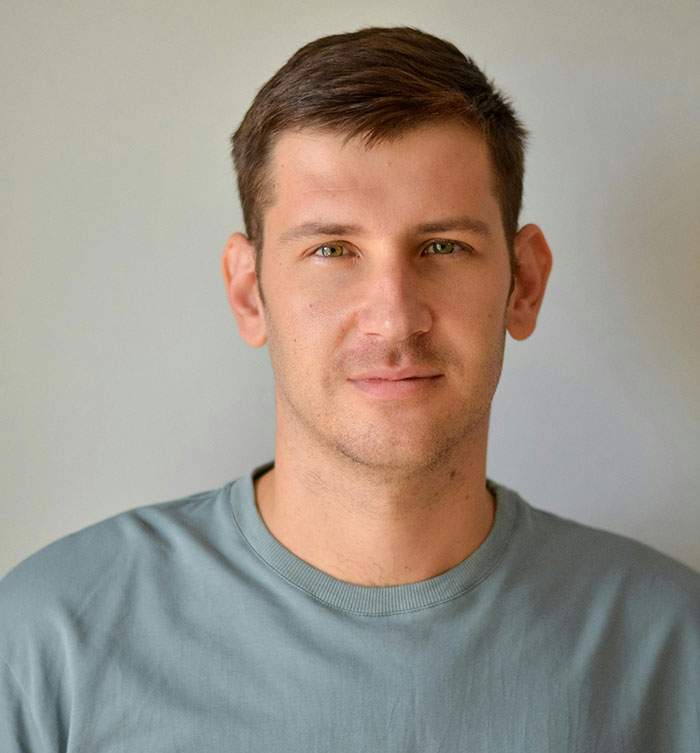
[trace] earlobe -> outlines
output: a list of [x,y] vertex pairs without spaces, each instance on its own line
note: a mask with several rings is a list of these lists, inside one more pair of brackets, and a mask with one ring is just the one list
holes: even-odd
[[506,321],[508,331],[514,339],[523,340],[530,336],[535,328],[538,313],[541,305],[552,264],[552,254],[541,230],[537,225],[527,224],[517,234],[514,242],[518,266],[515,278],[515,284],[509,300]]
[[235,233],[229,238],[222,257],[222,270],[229,302],[241,335],[248,344],[254,347],[261,347],[266,341],[266,330],[263,307],[259,292],[255,264],[255,247],[242,233]]

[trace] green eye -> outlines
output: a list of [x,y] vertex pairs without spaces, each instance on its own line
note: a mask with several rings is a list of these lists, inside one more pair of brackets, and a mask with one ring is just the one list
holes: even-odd
[[315,254],[324,257],[339,257],[344,254],[345,248],[342,244],[336,243],[330,244],[325,244],[316,249]]
[[450,241],[432,241],[427,247],[428,254],[429,253],[444,255],[452,254],[457,249],[457,243]]

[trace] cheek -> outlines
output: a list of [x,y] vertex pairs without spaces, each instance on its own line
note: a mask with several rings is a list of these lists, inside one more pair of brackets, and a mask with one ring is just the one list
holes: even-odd
[[455,323],[459,323],[475,335],[482,334],[487,337],[492,332],[505,326],[505,321],[509,284],[499,280],[485,277],[479,279],[471,278],[463,279],[442,292],[437,311]]
[[357,302],[361,287],[349,276],[327,274],[317,274],[310,279],[296,279],[294,286],[294,291],[288,301],[288,316],[294,320],[296,332],[304,332],[309,341],[330,339],[341,330],[348,313]]
[[307,371],[310,378],[312,371],[330,359],[341,336],[343,316],[342,310],[336,298],[304,290],[286,298],[282,306],[268,307],[266,318],[268,329],[268,348],[274,364],[284,361],[286,371]]

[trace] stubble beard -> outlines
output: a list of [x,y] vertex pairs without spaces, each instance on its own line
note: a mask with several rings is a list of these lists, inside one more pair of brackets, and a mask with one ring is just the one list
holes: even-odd
[[[378,419],[361,417],[348,405],[338,404],[338,398],[320,401],[301,374],[292,370],[291,379],[287,379],[291,354],[285,352],[273,330],[270,334],[270,354],[275,374],[278,416],[304,445],[304,451],[318,463],[341,463],[349,473],[383,482],[415,479],[433,473],[446,466],[459,455],[468,456],[468,446],[486,443],[491,403],[501,373],[506,333],[505,322],[499,339],[482,363],[472,372],[472,380],[462,377],[463,393],[458,393],[450,405],[440,404],[441,412],[414,424],[414,432],[401,403],[389,407]],[[337,396],[343,387],[349,363],[408,362],[435,365],[447,373],[447,378],[459,381],[459,360],[453,356],[437,355],[428,343],[418,340],[398,346],[378,358],[376,354],[351,353],[329,367],[322,388],[322,395]]]

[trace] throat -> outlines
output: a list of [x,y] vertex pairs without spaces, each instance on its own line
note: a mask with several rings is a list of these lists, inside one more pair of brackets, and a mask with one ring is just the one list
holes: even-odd
[[415,485],[389,490],[366,490],[319,486],[319,478],[288,477],[283,468],[276,467],[255,481],[256,504],[262,520],[272,535],[293,554],[317,569],[342,581],[365,586],[390,586],[414,583],[437,576],[456,566],[477,549],[487,536],[493,524],[496,501],[483,483],[472,490],[466,486],[465,478],[456,472],[443,479],[443,483],[420,489]]

